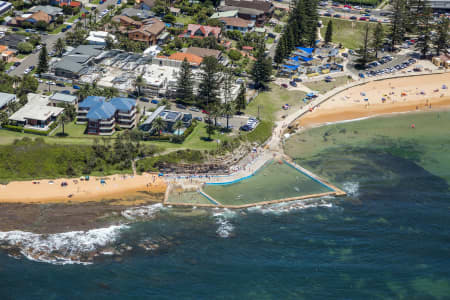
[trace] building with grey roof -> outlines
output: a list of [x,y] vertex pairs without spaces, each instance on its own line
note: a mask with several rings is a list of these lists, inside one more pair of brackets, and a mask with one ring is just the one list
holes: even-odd
[[129,18],[136,17],[142,20],[150,18],[154,16],[155,15],[152,11],[139,9],[138,9],[130,7],[122,10],[121,15],[129,17]]
[[48,5],[42,6],[44,5],[37,5],[39,6],[35,6],[29,9],[29,12],[36,13],[34,12],[42,11],[48,15],[51,16],[52,19],[56,19],[59,15],[63,15],[63,11],[61,8],[53,6]]
[[58,104],[63,104],[76,105],[77,101],[77,96],[61,93],[55,92],[50,98],[50,105],[55,106],[60,105]]
[[16,95],[14,94],[4,93],[0,92],[0,110],[1,110],[7,107],[7,105],[15,101],[16,101]]
[[63,57],[60,61],[55,64],[53,68],[55,75],[68,78],[78,78],[82,75],[86,73],[90,65],[92,65],[95,58],[101,54],[104,46],[98,45],[80,45],[74,49],[69,53]]

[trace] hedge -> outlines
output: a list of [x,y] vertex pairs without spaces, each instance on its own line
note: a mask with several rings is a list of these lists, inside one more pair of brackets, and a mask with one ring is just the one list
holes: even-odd
[[43,136],[47,136],[50,132],[53,129],[50,129],[46,131],[42,131],[33,129],[25,128],[20,126],[8,125],[2,125],[2,128],[12,131],[26,133],[34,134]]

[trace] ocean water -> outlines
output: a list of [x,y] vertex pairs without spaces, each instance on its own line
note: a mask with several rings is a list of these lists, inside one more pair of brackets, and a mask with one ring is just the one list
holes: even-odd
[[[450,166],[440,166],[437,173],[424,167],[422,158],[428,154],[420,143],[403,143],[387,144],[382,148],[366,143],[362,145],[323,146],[320,151],[307,156],[293,155],[296,160],[329,179],[348,193],[347,197],[314,199],[234,211],[219,209],[184,209],[166,208],[156,205],[127,211],[124,215],[131,220],[141,220],[124,227],[89,233],[85,236],[77,233],[70,237],[50,236],[28,237],[28,240],[37,239],[43,244],[53,241],[53,245],[66,245],[66,251],[70,252],[72,242],[89,250],[93,244],[98,247],[110,244],[112,249],[102,248],[105,255],[96,257],[93,264],[55,264],[30,260],[20,255],[14,259],[5,252],[0,252],[0,299],[271,299],[450,299],[450,186],[445,172]],[[122,255],[107,255],[125,248]],[[442,154],[433,146],[437,161]],[[11,234],[1,238],[14,240]],[[99,242],[94,244],[96,235]]]

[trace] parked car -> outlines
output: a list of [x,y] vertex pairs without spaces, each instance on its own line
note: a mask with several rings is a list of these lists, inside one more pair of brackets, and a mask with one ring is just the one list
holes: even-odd
[[65,94],[70,95],[71,93],[71,91],[69,90],[63,90],[59,92]]
[[251,127],[247,125],[244,125],[240,127],[240,130],[245,131],[250,131],[253,129]]
[[201,117],[197,116],[192,119],[199,121],[202,121],[204,119]]
[[340,14],[336,14],[332,17],[337,18],[341,18],[341,15]]
[[282,82],[281,87],[286,88],[288,88],[288,85],[284,83],[283,84]]
[[324,13],[324,16],[327,17],[331,17],[332,16],[331,13]]
[[60,87],[65,87],[65,84],[61,82],[57,82],[56,85]]
[[365,17],[360,17],[359,20],[362,21],[366,21],[369,19]]
[[21,62],[16,62],[12,65],[15,67],[16,67],[20,66]]
[[358,74],[360,78],[365,78],[365,75],[362,73],[360,73]]
[[140,100],[140,101],[145,102],[150,102],[150,99],[145,97],[141,97]]
[[200,111],[200,109],[194,106],[193,106],[189,107],[190,112],[191,111],[198,112]]
[[209,114],[209,112],[207,112],[207,111],[203,109],[202,112],[202,113],[207,114]]
[[302,82],[302,79],[297,77],[298,78],[294,78],[294,81],[297,82]]
[[176,104],[176,107],[180,109],[186,109],[186,106],[182,104],[178,104],[180,103]]
[[80,87],[77,85],[73,85],[72,88],[78,90],[80,90]]
[[357,17],[356,16],[352,16],[351,15],[350,20],[357,20]]
[[159,100],[155,99],[152,99],[151,102],[153,104],[159,104]]
[[296,85],[298,84],[294,81],[290,81],[289,84],[294,87],[298,86]]

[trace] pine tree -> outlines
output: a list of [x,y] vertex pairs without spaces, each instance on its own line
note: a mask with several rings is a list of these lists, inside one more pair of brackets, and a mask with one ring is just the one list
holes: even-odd
[[275,52],[274,61],[278,64],[282,63],[284,58],[285,58],[286,49],[285,48],[284,35],[282,35],[277,45]]
[[405,9],[406,9],[405,5],[406,1],[404,0],[393,0],[391,5],[392,9],[392,13],[390,19],[391,28],[390,32],[390,36],[391,50],[395,49],[395,45],[402,42],[405,34],[406,19],[405,14],[406,16]]
[[423,57],[427,55],[431,48],[432,39],[431,37],[432,25],[432,21],[433,17],[431,8],[424,3],[423,11],[422,12],[418,19],[418,39],[416,43],[416,49],[419,50]]
[[318,6],[317,0],[304,0],[305,2],[305,10],[304,15],[306,16],[306,20],[305,35],[304,42],[307,46],[312,47],[314,46],[317,39],[317,28],[319,19],[318,14],[317,6]]
[[365,68],[366,64],[368,63],[370,59],[369,48],[369,24],[366,24],[365,32],[363,42],[362,47],[357,50],[356,52],[358,57],[357,62],[361,67]]
[[46,46],[44,45],[41,50],[39,56],[39,60],[38,65],[36,70],[37,74],[42,75],[40,74],[44,73],[48,71],[48,55]]
[[270,58],[266,58],[264,54],[264,49],[265,48],[261,47],[257,50],[257,53],[256,60],[251,71],[251,76],[254,82],[257,89],[261,88],[265,88],[265,83],[269,81],[270,79],[271,74],[272,70],[272,63]]
[[385,34],[384,33],[383,27],[381,23],[378,23],[375,27],[373,32],[373,36],[371,46],[374,49],[375,53],[375,57],[378,58],[378,52],[382,47],[384,43]]
[[333,28],[332,20],[330,20],[327,25],[327,27],[325,37],[325,44],[330,44],[328,43],[332,42]]
[[176,99],[183,102],[188,103],[193,99],[193,83],[191,67],[189,63],[186,58],[182,62],[179,75],[177,83],[176,94]]
[[239,114],[242,113],[240,112],[246,108],[246,88],[245,83],[241,83],[241,87],[240,88],[239,93],[236,99],[236,108]]
[[219,83],[217,79],[218,75],[217,74],[219,70],[219,65],[217,59],[214,57],[210,56],[204,58],[201,66],[202,72],[201,76],[202,80],[199,85],[198,94],[198,106],[208,109],[210,108],[218,102]]
[[446,18],[447,17],[442,17],[439,21],[439,22],[436,29],[437,33],[436,37],[434,41],[435,51],[436,49],[436,55],[440,55],[440,52],[445,49],[449,47],[450,40],[448,29],[450,25],[450,19]]

